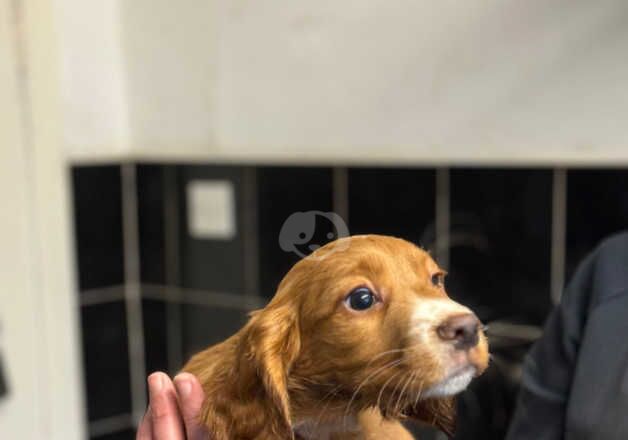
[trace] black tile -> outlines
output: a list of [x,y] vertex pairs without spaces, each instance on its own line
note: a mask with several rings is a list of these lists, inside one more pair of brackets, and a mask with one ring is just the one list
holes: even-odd
[[349,228],[352,235],[373,233],[397,236],[431,249],[435,239],[434,227],[435,207],[435,174],[434,170],[418,169],[350,169],[349,174]]
[[[180,248],[180,267],[181,285],[188,288],[203,289],[240,294],[244,292],[243,269],[243,240],[242,236],[243,222],[242,214],[244,210],[242,189],[243,167],[209,166],[180,166],[177,171],[178,175],[180,210],[181,215],[180,222],[181,233]],[[203,239],[193,237],[188,233],[186,189],[188,184],[196,180],[227,180],[234,186],[236,218],[237,224],[235,237],[229,240]]]
[[135,430],[129,429],[101,436],[91,437],[91,440],[133,440],[136,438],[136,434]]
[[207,307],[196,305],[184,305],[182,308],[182,331],[184,359],[187,360],[192,355],[212,345],[223,341],[241,329],[248,320],[248,312],[229,308]]
[[[258,223],[260,274],[261,293],[268,297],[272,297],[279,282],[294,263],[302,257],[296,253],[282,250],[279,243],[280,232],[283,224],[294,213],[314,211],[325,213],[332,211],[332,170],[327,168],[275,167],[260,167],[258,171]],[[329,240],[327,233],[334,233],[333,226],[320,215],[316,215],[315,230],[310,243],[323,246]],[[311,251],[304,246],[298,248],[303,256]]]
[[579,261],[599,243],[604,238],[616,232],[628,229],[628,170],[569,170],[568,175],[566,254],[566,270],[567,280],[572,274]]
[[74,209],[74,223],[76,238],[77,254],[79,273],[79,286],[81,290],[124,283],[124,273],[120,168],[116,166],[82,166],[72,168],[72,182]]
[[550,282],[552,175],[550,170],[523,170],[456,169],[451,171],[451,241],[450,274],[448,278],[448,290],[451,296],[473,307],[483,320],[515,316],[527,322],[539,323],[543,321],[550,306],[549,286]]
[[87,403],[89,420],[95,420],[110,416],[122,414],[130,412],[131,408],[129,367],[125,308],[123,302],[113,303],[83,307],[81,316],[82,326],[85,381],[87,390]]
[[165,206],[164,199],[164,173],[166,167],[154,165],[137,165],[137,171],[138,221],[140,252],[140,274],[142,282],[146,283],[165,284],[165,248],[164,213]]
[[[168,355],[167,336],[168,326],[172,324],[167,321],[167,317],[166,310],[167,304],[161,301],[151,300],[143,300],[142,303],[145,350],[146,372],[163,371],[171,373],[176,373],[168,370]],[[180,307],[178,304],[174,307]]]

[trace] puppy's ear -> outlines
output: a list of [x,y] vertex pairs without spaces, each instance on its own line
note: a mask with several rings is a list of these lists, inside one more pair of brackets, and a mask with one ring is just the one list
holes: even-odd
[[288,375],[300,351],[300,339],[298,322],[296,312],[291,305],[270,306],[254,313],[248,327],[247,342],[253,362],[262,381],[265,392],[278,411],[284,428],[292,433],[290,406],[288,391]]
[[238,333],[224,342],[194,356],[183,369],[198,376],[207,397],[201,415],[201,420],[216,440],[256,438],[261,440],[276,439],[293,439],[287,381],[290,369],[299,352],[300,342],[297,319],[289,305],[271,306],[253,313],[247,325]]
[[406,415],[411,418],[434,427],[445,433],[451,439],[455,433],[456,421],[456,399],[453,397],[447,397],[445,398],[431,398],[421,401],[414,407],[406,411]]

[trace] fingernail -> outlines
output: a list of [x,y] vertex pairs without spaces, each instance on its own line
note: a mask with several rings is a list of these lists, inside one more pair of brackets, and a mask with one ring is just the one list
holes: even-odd
[[163,378],[161,374],[154,374],[150,376],[149,375],[148,381],[149,385],[149,389],[151,389],[154,391],[161,391],[164,385],[164,383]]
[[192,387],[192,385],[189,380],[184,379],[180,378],[175,378],[175,386],[177,390],[178,394],[179,394],[184,397],[188,397],[191,393]]

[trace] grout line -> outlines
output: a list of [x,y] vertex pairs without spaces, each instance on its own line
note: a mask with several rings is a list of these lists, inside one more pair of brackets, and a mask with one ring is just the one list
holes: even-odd
[[[141,295],[142,299],[161,301],[178,305],[213,306],[247,311],[263,307],[267,301],[264,297],[249,296],[226,292],[222,292],[199,289],[188,289],[170,285],[148,284],[140,284]],[[125,300],[125,285],[118,285],[104,288],[92,289],[81,292],[81,307],[87,307]],[[88,295],[87,299],[82,298]]]
[[263,307],[266,303],[265,299],[259,297],[226,293],[221,292],[190,289],[172,289],[172,287],[150,284],[143,284],[143,298],[148,299],[187,305],[195,305],[209,307],[221,307],[230,308],[248,311]]
[[436,252],[436,257],[441,267],[448,269],[450,265],[450,172],[449,168],[440,168],[436,170],[435,183],[436,200],[435,201],[435,231],[436,237],[435,242]]
[[140,284],[140,270],[139,251],[137,190],[136,173],[136,164],[126,163],[121,165],[122,193],[122,206],[124,249],[125,292],[126,314],[132,406],[133,423],[138,424],[142,417],[146,407],[146,398],[145,389],[146,371],[141,297]]
[[566,226],[567,192],[567,171],[563,168],[555,168],[553,174],[552,216],[551,245],[551,288],[550,293],[553,304],[557,304],[560,302],[564,285],[565,271],[566,247]]
[[113,416],[107,417],[89,422],[89,434],[90,438],[102,436],[124,430],[133,427],[133,418],[131,414],[121,414]]
[[486,334],[490,338],[509,338],[526,339],[532,341],[539,339],[543,333],[543,328],[535,325],[519,324],[506,321],[507,320],[501,321],[492,321],[488,323],[489,328]]
[[164,323],[166,330],[167,361],[169,372],[173,374],[183,366],[183,346],[181,306],[172,299],[178,296],[178,286],[180,282],[179,239],[180,230],[179,205],[179,196],[177,182],[177,169],[173,166],[166,166],[163,168],[164,186],[164,234],[165,278],[167,289],[167,295],[170,299],[166,305],[166,322]]
[[348,170],[346,167],[334,167],[332,171],[332,210],[341,217],[347,226],[349,226],[349,193]]
[[261,295],[259,283],[259,253],[258,230],[258,222],[257,211],[258,207],[257,192],[257,170],[253,167],[247,167],[243,169],[242,202],[242,208],[237,216],[242,218],[243,231],[242,232],[244,257],[243,255],[244,278],[244,291],[246,295],[259,297]]
[[79,297],[81,307],[91,306],[125,300],[125,289],[124,285],[114,285],[101,288],[94,288],[81,291]]

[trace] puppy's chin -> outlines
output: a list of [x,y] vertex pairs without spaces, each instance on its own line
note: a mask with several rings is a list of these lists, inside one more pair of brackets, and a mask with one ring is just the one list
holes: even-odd
[[476,375],[477,371],[475,367],[469,365],[450,374],[444,379],[426,390],[422,394],[422,398],[447,397],[452,396],[461,392],[467,387]]

